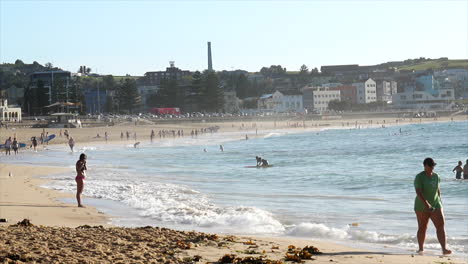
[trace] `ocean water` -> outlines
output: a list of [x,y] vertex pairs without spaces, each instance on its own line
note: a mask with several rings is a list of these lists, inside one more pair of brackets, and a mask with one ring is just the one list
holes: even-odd
[[[70,168],[70,174],[47,176],[53,180],[45,186],[67,192],[75,192],[74,165],[81,151],[88,155],[88,175],[85,185],[84,200],[117,217],[112,220],[114,224],[128,226],[154,225],[183,229],[223,233],[289,236],[357,243],[413,251],[417,249],[416,233],[417,223],[413,208],[415,194],[413,183],[415,175],[421,171],[423,158],[433,157],[438,164],[435,171],[442,177],[441,188],[449,247],[462,256],[468,256],[468,181],[456,180],[452,170],[458,161],[468,159],[468,122],[449,122],[433,124],[418,124],[381,128],[355,129],[331,129],[314,132],[308,131],[303,133],[278,131],[270,131],[260,138],[244,140],[245,132],[201,135],[197,139],[181,138],[153,143],[143,142],[135,149],[131,143],[124,146],[109,145],[85,146],[78,144],[80,152],[71,154],[66,146],[49,146],[48,150],[10,158],[9,162],[42,165],[66,166]],[[426,249],[439,253],[440,246],[437,241],[434,227],[430,224],[426,240]],[[267,158],[274,168],[246,168],[247,165],[255,165],[257,155]],[[221,143],[225,152],[218,150]]]

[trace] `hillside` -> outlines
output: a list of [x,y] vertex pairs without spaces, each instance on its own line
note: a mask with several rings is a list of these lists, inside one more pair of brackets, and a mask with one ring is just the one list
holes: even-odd
[[420,62],[414,63],[402,64],[404,65],[397,66],[397,69],[401,71],[404,70],[410,70],[421,71],[433,69],[434,70],[440,69],[461,68],[468,69],[468,60],[457,60],[437,59],[435,60],[428,60]]

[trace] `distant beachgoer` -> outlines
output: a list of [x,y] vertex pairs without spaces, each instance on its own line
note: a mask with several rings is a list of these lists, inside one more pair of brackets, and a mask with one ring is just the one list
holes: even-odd
[[109,133],[105,132],[105,135],[104,135],[106,143],[107,143],[108,139],[108,134]]
[[427,227],[430,218],[436,229],[437,237],[442,248],[442,252],[445,256],[452,253],[452,251],[446,248],[446,235],[444,225],[445,221],[442,206],[440,188],[440,178],[437,173],[433,172],[434,168],[436,164],[432,158],[427,158],[423,161],[424,171],[417,174],[414,181],[414,185],[417,195],[415,199],[414,208],[417,217],[418,225],[417,238],[419,246],[418,253],[423,253]]
[[155,133],[154,130],[151,130],[150,139],[152,143],[154,138],[155,137]]
[[73,137],[70,136],[69,141],[68,143],[70,148],[72,152],[74,152],[74,148],[75,142],[73,138]]
[[121,132],[120,137],[122,140],[124,137],[124,136],[123,132]]
[[38,144],[37,141],[36,137],[32,137],[31,140],[33,149],[35,150],[33,151],[36,151],[37,145]]
[[206,152],[207,152],[206,148],[204,148],[203,151]]
[[466,181],[468,178],[468,159],[467,159],[465,164],[463,168],[463,177]]
[[11,155],[11,147],[12,141],[10,136],[5,142],[4,147],[5,145],[5,155]]
[[256,160],[257,164],[255,165],[260,166],[262,163],[262,158],[258,156],[256,156]]
[[62,129],[60,129],[59,136],[60,137],[62,137]]
[[269,166],[269,164],[267,160],[265,159],[261,159],[261,166]]
[[16,138],[14,138],[12,144],[12,148],[14,151],[15,155],[18,154],[18,150],[19,146],[18,142]]
[[247,134],[245,136],[245,140],[248,140],[249,138]]
[[76,198],[78,203],[78,207],[84,207],[81,202],[81,195],[83,191],[84,187],[84,180],[86,176],[86,172],[87,168],[86,163],[87,156],[84,153],[80,154],[79,159],[76,163],[76,169],[77,175],[75,178],[75,180],[77,184],[77,189]]
[[221,144],[220,147],[221,152],[225,151],[224,150],[223,146]]
[[461,179],[462,174],[463,170],[462,163],[463,165],[462,161],[459,161],[457,166],[453,168],[455,169],[452,170],[452,172],[456,172],[456,179]]

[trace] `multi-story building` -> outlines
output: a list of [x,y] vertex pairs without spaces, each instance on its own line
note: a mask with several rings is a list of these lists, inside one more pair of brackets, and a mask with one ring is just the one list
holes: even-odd
[[328,106],[330,102],[336,100],[341,101],[340,90],[333,90],[333,88],[323,87],[307,87],[303,89],[303,95],[304,107],[310,111],[322,112],[328,110]]
[[105,112],[105,106],[107,102],[108,98],[107,91],[104,89],[87,88],[83,89],[83,94],[85,102],[86,110],[87,113],[99,114],[100,113]]
[[145,84],[149,86],[159,86],[163,80],[170,80],[168,79],[177,80],[181,80],[186,76],[191,76],[192,74],[190,71],[186,70],[182,70],[176,67],[175,68],[174,62],[170,61],[170,67],[167,67],[165,71],[161,71],[147,72],[144,74],[145,80]]
[[364,82],[355,83],[351,84],[356,87],[357,91],[357,103],[360,104],[364,104],[373,102],[377,101],[376,88],[376,83],[373,79],[368,79],[368,80]]
[[390,102],[392,101],[392,95],[397,93],[397,82],[392,80],[391,81],[383,80],[377,84],[377,90],[376,88],[377,94],[377,101]]
[[51,104],[56,101],[52,97],[52,90],[54,86],[55,83],[60,79],[61,82],[66,86],[65,88],[66,90],[69,86],[71,79],[71,73],[68,71],[49,71],[47,72],[36,72],[31,74],[30,77],[30,88],[32,89],[36,89],[39,81],[41,80],[44,84],[44,88],[48,89],[47,96],[48,94],[49,99],[49,103]]
[[443,85],[442,86],[436,81],[432,75],[423,75],[415,78],[413,83],[409,82],[407,83],[402,92],[393,95],[392,100],[395,107],[399,108],[422,109],[431,109],[449,107],[455,98],[454,89],[452,88],[448,88]]
[[272,94],[266,94],[261,96],[258,101],[258,110],[262,111],[283,112],[304,112],[303,102],[303,98],[302,94],[296,91],[285,91],[281,92],[277,91]]
[[342,86],[337,86],[329,89],[332,90],[339,91],[340,93],[340,97],[341,101],[346,101],[354,104],[355,103],[357,102],[357,90],[355,86],[349,85],[340,85]]

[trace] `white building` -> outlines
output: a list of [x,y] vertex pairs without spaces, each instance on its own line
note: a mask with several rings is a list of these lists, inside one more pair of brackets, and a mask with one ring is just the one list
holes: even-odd
[[23,119],[22,118],[21,108],[16,108],[8,107],[8,100],[6,99],[1,99],[0,102],[0,110],[1,120],[4,121],[15,121],[19,122]]
[[310,110],[314,110],[320,112],[328,110],[329,102],[336,100],[341,101],[340,90],[332,90],[328,87],[303,87],[303,93],[304,107]]
[[377,101],[376,84],[375,80],[369,79],[368,80],[364,82],[355,83],[351,84],[356,87],[357,91],[357,103],[360,104],[364,104]]
[[393,96],[393,103],[395,107],[399,108],[422,109],[426,109],[445,108],[449,107],[455,98],[454,93],[454,89],[438,89],[430,91],[422,91],[410,90],[403,93],[398,93]]
[[286,112],[302,112],[304,111],[302,94],[298,92],[290,92],[286,91],[282,92],[276,91],[276,93],[263,95],[259,98],[258,103],[258,109],[261,111]]

